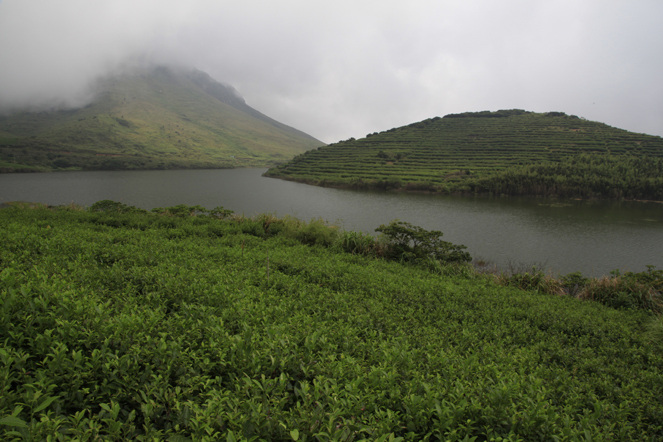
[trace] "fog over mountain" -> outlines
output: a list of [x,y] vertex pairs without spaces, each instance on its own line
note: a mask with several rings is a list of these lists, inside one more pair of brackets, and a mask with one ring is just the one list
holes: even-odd
[[613,0],[548,0],[463,1],[419,0],[408,2],[367,0],[326,3],[297,0],[278,1],[250,0],[239,2],[200,0],[181,2],[169,0],[0,0],[0,109],[83,106],[93,98],[95,81],[101,76],[146,65],[163,64],[195,67],[236,88],[251,107],[326,142],[355,137],[435,116],[459,112],[518,108],[534,111],[562,111],[632,131],[663,136],[663,28],[658,24],[663,14],[663,3],[658,0],[619,1]]

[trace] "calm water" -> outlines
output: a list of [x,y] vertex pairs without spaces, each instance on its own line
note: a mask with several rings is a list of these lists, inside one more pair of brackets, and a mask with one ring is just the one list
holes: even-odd
[[0,174],[0,202],[19,200],[41,202],[55,205],[73,203],[89,205],[99,200],[109,199],[148,209],[179,204],[200,205],[209,208],[220,206],[248,215],[269,212],[282,216],[288,214],[304,219],[321,218],[341,224],[345,229],[371,232],[381,224],[396,219],[443,232],[445,240],[466,245],[471,254],[505,266],[508,262],[541,263],[554,271],[562,273],[581,271],[588,276],[600,276],[614,269],[642,271],[648,263],[663,269],[663,204],[628,202],[586,202],[524,198],[481,198],[357,191],[322,188],[262,177],[263,169],[222,170],[73,172],[37,174]]

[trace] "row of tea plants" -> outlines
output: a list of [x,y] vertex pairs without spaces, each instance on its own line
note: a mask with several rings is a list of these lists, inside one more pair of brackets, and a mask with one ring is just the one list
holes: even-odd
[[[435,264],[420,248],[400,249],[401,255],[390,260],[389,241],[379,243],[360,234],[343,233],[319,220],[309,222],[266,215],[250,218],[235,216],[222,209],[179,206],[148,212],[117,203],[102,202],[87,210],[18,205],[0,211],[0,440],[287,441],[524,440],[658,440],[663,438],[663,357],[648,329],[655,315],[639,308],[614,309],[599,303],[500,284],[473,271],[463,260]],[[409,226],[391,223],[393,233]]]
[[662,199],[663,137],[633,133],[558,112],[541,114],[514,109],[505,111],[456,114],[433,118],[379,133],[368,134],[365,138],[346,140],[303,153],[287,163],[269,169],[265,175],[324,186],[338,186],[351,188],[507,195],[532,195],[587,198],[609,198]]

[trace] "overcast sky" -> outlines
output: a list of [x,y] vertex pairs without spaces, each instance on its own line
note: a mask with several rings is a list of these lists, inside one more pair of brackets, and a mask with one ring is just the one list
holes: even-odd
[[70,104],[84,103],[88,86],[95,78],[133,59],[190,65],[209,73],[214,79],[233,85],[253,108],[328,143],[451,113],[518,108],[537,112],[562,111],[632,131],[663,136],[663,0],[461,0],[337,0],[331,3],[312,0],[186,0],[0,0],[0,106]]

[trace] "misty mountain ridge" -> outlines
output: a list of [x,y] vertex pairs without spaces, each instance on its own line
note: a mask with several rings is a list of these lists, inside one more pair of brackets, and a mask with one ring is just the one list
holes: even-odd
[[7,171],[63,169],[133,169],[204,168],[266,166],[289,159],[298,154],[324,144],[307,134],[277,121],[250,107],[234,87],[217,81],[204,72],[194,69],[156,66],[101,78],[91,87],[94,92],[91,102],[83,107],[43,110],[25,109],[0,116],[0,170]]

